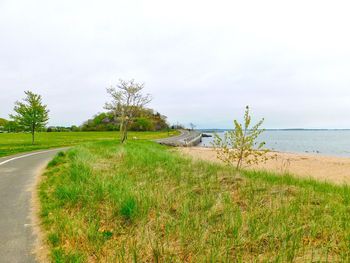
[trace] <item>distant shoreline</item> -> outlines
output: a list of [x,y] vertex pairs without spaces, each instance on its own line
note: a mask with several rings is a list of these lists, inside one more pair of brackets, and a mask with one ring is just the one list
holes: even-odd
[[[257,141],[266,143],[264,147],[273,151],[294,153],[322,155],[327,156],[346,157],[350,157],[350,130],[312,130],[266,130],[258,137]],[[213,142],[213,138],[208,138],[203,136],[202,142],[199,146],[211,147],[211,143]],[[222,138],[224,138],[224,130],[220,130],[215,132]],[[203,131],[202,134],[213,135],[214,131]]]

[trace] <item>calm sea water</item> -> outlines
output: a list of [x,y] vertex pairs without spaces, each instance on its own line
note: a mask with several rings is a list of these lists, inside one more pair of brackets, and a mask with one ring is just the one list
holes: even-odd
[[[266,142],[266,147],[272,150],[287,152],[308,153],[339,156],[350,157],[350,130],[278,130],[268,130],[260,135],[259,140]],[[211,147],[212,138],[203,138],[202,144],[199,146],[204,146]],[[224,132],[216,132],[221,136],[223,136]],[[208,135],[213,133],[204,132]]]

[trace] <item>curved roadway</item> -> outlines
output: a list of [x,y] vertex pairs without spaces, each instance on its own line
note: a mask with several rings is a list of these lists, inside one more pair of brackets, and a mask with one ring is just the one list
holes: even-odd
[[169,137],[161,139],[155,140],[157,142],[161,144],[164,144],[174,146],[187,146],[189,141],[190,141],[201,135],[200,133],[196,131],[180,130],[181,134],[177,136]]
[[180,130],[180,132],[181,134],[176,136],[168,137],[160,139],[157,139],[156,142],[163,144],[174,143],[178,143],[176,142],[182,141],[187,138],[190,134],[191,133],[187,130]]
[[36,178],[42,168],[52,159],[55,154],[64,149],[56,149],[52,150],[48,150],[0,158],[0,263],[15,263],[20,262],[27,263],[36,262],[33,253],[35,238],[33,231],[31,219],[31,197]]

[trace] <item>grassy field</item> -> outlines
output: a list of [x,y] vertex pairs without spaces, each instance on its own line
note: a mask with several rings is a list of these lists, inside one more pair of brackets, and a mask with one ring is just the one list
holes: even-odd
[[237,175],[229,168],[215,164],[196,162],[179,155],[175,150],[146,141],[130,141],[124,146],[112,141],[101,141],[78,146],[65,153],[60,153],[51,161],[40,185],[39,192],[42,207],[40,215],[50,249],[53,262],[265,262],[321,262],[349,261],[350,247],[350,190],[347,186],[342,187],[310,180],[296,179],[288,175],[278,176],[264,172],[247,171]]
[[[52,133],[43,132],[36,134],[36,141],[34,145],[31,144],[31,135],[28,133],[0,133],[0,157],[13,154],[30,151],[42,149],[54,148],[58,147],[75,145],[86,142],[105,140],[118,140],[119,132],[50,132]],[[168,132],[130,132],[128,136],[131,138],[135,137],[139,139],[153,139],[166,137],[179,133],[176,131],[171,131],[168,136]]]

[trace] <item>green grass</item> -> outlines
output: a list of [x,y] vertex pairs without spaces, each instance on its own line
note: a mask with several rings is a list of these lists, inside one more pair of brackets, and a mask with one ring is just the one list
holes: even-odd
[[[44,132],[40,133],[36,133],[36,140],[34,145],[31,144],[31,134],[27,133],[0,133],[0,157],[13,154],[30,151],[44,149],[75,145],[86,142],[106,140],[118,140],[119,136],[119,132],[53,132],[51,133]],[[168,132],[130,132],[128,135],[129,139],[135,137],[139,139],[152,139],[168,137]],[[179,133],[176,131],[171,131],[169,135],[173,135]]]
[[112,141],[101,141],[78,146],[65,153],[59,153],[49,165],[39,189],[42,225],[46,232],[53,262],[238,262],[321,262],[349,261],[350,249],[350,189],[346,186],[340,186],[308,180],[297,179],[287,175],[276,175],[265,172],[244,171],[239,176],[229,168],[215,164],[193,161],[180,155],[172,149],[146,141],[129,141],[125,146]]

